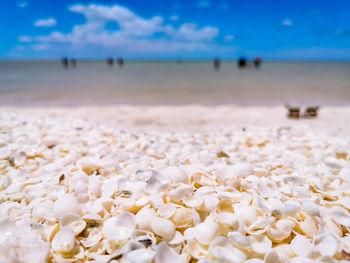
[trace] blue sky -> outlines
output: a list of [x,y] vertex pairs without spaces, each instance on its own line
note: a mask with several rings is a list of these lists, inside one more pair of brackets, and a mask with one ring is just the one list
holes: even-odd
[[260,56],[265,59],[280,60],[350,60],[350,0],[275,0],[264,1],[260,0],[153,0],[88,1],[66,0],[0,0],[0,59],[55,59],[65,55],[85,59],[103,59],[107,56],[123,56],[129,59],[210,59],[216,56],[226,59],[234,59],[242,55],[250,57]]

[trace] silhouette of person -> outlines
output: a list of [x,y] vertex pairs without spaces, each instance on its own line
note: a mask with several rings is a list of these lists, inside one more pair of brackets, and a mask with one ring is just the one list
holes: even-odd
[[123,67],[124,63],[124,59],[121,57],[119,58],[117,58],[117,64],[121,67]]
[[239,68],[242,68],[247,67],[247,61],[245,57],[240,57],[238,60],[237,64]]
[[63,57],[61,60],[62,65],[64,68],[68,68],[69,64],[68,58],[67,57]]
[[213,61],[213,65],[215,70],[219,70],[220,68],[221,62],[219,58],[215,58]]
[[113,58],[110,57],[106,59],[108,60],[106,61],[108,66],[113,67],[114,63],[114,62]]
[[77,63],[76,58],[75,60],[74,58],[70,60],[70,64],[74,69],[77,65]]
[[261,58],[260,57],[256,57],[254,60],[254,65],[256,68],[260,67],[260,66],[262,62]]

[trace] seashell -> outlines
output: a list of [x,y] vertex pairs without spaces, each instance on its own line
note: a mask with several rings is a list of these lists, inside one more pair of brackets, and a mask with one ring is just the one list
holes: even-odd
[[253,241],[251,237],[249,236],[245,236],[240,233],[236,231],[237,232],[229,232],[228,234],[228,238],[231,240],[234,245],[240,248],[244,249],[248,249],[251,245]]
[[211,218],[207,218],[203,223],[198,224],[195,228],[194,236],[198,241],[199,242],[204,245],[208,245],[218,234],[219,227],[217,223],[212,220]]
[[173,239],[168,242],[169,245],[174,245],[181,244],[184,240],[183,236],[182,235],[179,231],[176,231],[174,236]]
[[314,237],[317,233],[318,229],[316,224],[315,222],[310,216],[306,215],[305,214],[305,219],[301,222],[299,224],[300,229],[302,232],[303,233],[310,237]]
[[201,196],[197,195],[185,195],[182,200],[183,204],[187,206],[187,207],[196,208],[200,208],[202,206],[203,202],[203,198]]
[[61,253],[66,256],[64,257],[69,257],[72,255],[76,254],[78,248],[75,239],[74,233],[71,228],[67,227],[63,227],[56,233],[52,241],[51,246],[52,250],[55,252]]
[[80,180],[76,182],[73,188],[74,188],[74,190],[77,195],[87,193],[87,187],[85,183],[81,180]]
[[232,171],[233,175],[239,178],[240,177],[246,177],[250,175],[254,174],[252,165],[248,163],[237,163],[232,166]]
[[343,179],[344,180],[350,180],[350,167],[345,167],[341,169],[339,173],[339,177]]
[[279,262],[279,257],[277,253],[274,249],[272,249],[267,253],[265,254],[264,258],[264,262],[267,263],[275,263]]
[[313,249],[313,247],[311,243],[308,239],[301,235],[296,235],[291,242],[291,246],[295,254],[300,257],[304,257],[303,258],[311,256]]
[[338,243],[336,238],[332,234],[326,233],[325,233],[318,236],[314,237],[313,244],[314,242],[314,247],[319,251],[321,255],[326,256],[333,257],[333,256],[337,251],[338,247]]
[[253,241],[251,247],[254,252],[258,254],[264,254],[268,252],[272,247],[272,242],[267,236],[263,235],[259,236],[255,236]]
[[312,216],[320,216],[320,210],[318,205],[317,205],[312,201],[307,201],[302,205],[301,210],[307,213]]
[[295,224],[293,221],[286,219],[279,219],[274,225],[268,229],[267,233],[270,238],[274,241],[276,242],[281,241],[285,239],[290,235],[293,228]]
[[220,236],[214,240],[210,243],[209,250],[212,256],[217,259],[221,262],[243,262],[247,257],[245,253],[237,248],[233,247],[227,238]]
[[218,214],[216,218],[216,221],[221,224],[227,227],[232,227],[237,228],[238,226],[238,220],[236,216],[232,213],[223,212],[223,213]]
[[175,214],[176,210],[176,206],[172,204],[164,204],[160,206],[158,210],[158,215],[163,218],[169,218],[173,216]]
[[163,238],[164,240],[169,241],[174,237],[175,231],[175,227],[174,223],[169,220],[162,218],[155,217],[151,222],[151,227],[154,233]]
[[134,263],[151,263],[156,253],[155,251],[148,249],[144,249],[143,248],[139,249],[133,250],[128,253],[126,257],[127,262]]
[[45,200],[37,204],[32,208],[32,212],[31,213],[32,217],[37,219],[38,220],[42,220],[52,216],[52,214],[54,203],[50,200]]
[[188,183],[189,178],[188,177],[185,171],[179,167],[167,167],[161,172],[168,178],[169,178],[172,183]]
[[65,215],[60,218],[60,223],[61,227],[70,227],[74,233],[75,236],[79,235],[85,228],[86,227],[86,223],[85,221],[80,219],[81,218],[79,215],[75,214],[67,214],[69,215]]
[[324,162],[328,167],[336,169],[341,169],[343,167],[343,163],[342,160],[337,159],[333,157],[326,157],[324,160]]
[[234,211],[235,213],[242,222],[242,223],[246,225],[246,226],[252,224],[256,219],[256,212],[254,208],[248,205],[241,204],[238,204],[234,205]]
[[171,221],[175,224],[176,227],[181,228],[187,227],[193,223],[193,210],[188,208],[181,207],[181,208],[176,209],[176,210],[175,214],[171,217]]
[[155,263],[182,263],[186,262],[185,259],[181,258],[175,251],[168,247],[169,246],[165,243],[167,242],[162,242],[157,246],[156,250],[155,259]]
[[121,214],[115,217],[112,217],[106,220],[103,225],[102,232],[105,238],[109,240],[115,241],[117,243],[122,242],[129,239],[131,236],[136,226],[136,220],[134,215],[128,212],[122,212]]
[[300,208],[300,205],[296,202],[292,201],[288,201],[284,203],[284,207],[281,210],[282,215],[285,216],[295,216],[296,213],[299,212]]
[[350,210],[350,197],[347,196],[345,197],[338,198],[340,199],[338,200],[339,204],[346,208],[346,209]]
[[63,194],[62,196],[58,197],[58,198],[55,202],[53,208],[53,213],[55,217],[60,217],[65,215],[68,214],[74,213],[80,215],[81,211],[81,209],[77,200],[75,197],[69,194]]
[[82,159],[78,162],[81,167],[82,170],[88,175],[90,175],[94,173],[94,172],[100,170],[98,169],[103,169],[104,165],[104,164],[100,159],[90,158],[87,157]]
[[188,185],[181,185],[175,189],[169,191],[169,195],[171,199],[175,202],[178,202],[185,198],[187,196],[191,194],[193,190],[192,186]]
[[350,227],[350,213],[345,209],[341,207],[333,207],[330,212],[330,217],[337,223],[344,226],[349,227]]
[[51,148],[57,145],[59,142],[58,138],[54,136],[48,136],[43,140],[43,144],[49,148]]
[[150,231],[152,230],[151,225],[152,220],[156,217],[156,214],[153,209],[151,209],[148,207],[143,207],[142,209],[138,211],[135,217],[136,223],[140,229],[142,229]]
[[253,259],[249,259],[245,261],[243,262],[245,263],[264,263],[264,260],[257,258],[251,258]]
[[103,236],[100,229],[96,228],[94,229],[92,229],[87,238],[81,239],[80,241],[86,248],[90,248],[98,244],[98,243],[103,237]]
[[266,232],[269,227],[275,222],[275,218],[273,217],[269,217],[271,218],[261,218],[252,223],[247,229],[246,227],[246,232],[251,235],[260,235]]

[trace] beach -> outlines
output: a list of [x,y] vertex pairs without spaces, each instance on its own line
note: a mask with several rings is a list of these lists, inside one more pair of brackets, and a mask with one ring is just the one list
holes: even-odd
[[316,119],[288,119],[283,105],[276,106],[186,105],[171,106],[113,105],[115,106],[35,107],[3,106],[0,110],[0,215],[1,261],[42,262],[170,262],[345,262],[349,260],[350,196],[349,133],[350,107],[322,106]]

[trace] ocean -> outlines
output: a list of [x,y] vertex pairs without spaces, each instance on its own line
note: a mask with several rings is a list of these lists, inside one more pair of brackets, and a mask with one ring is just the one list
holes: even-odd
[[219,70],[215,71],[211,62],[130,62],[126,61],[123,67],[116,66],[109,68],[105,62],[78,62],[76,68],[63,68],[59,60],[52,62],[0,62],[0,105],[29,106],[60,106],[124,104],[149,105],[196,104],[212,105],[223,104],[235,104],[244,106],[265,105],[278,105],[288,103],[294,105],[345,105],[350,103],[350,63],[282,62],[264,62],[259,69],[252,67],[239,70],[235,62],[222,62]]

